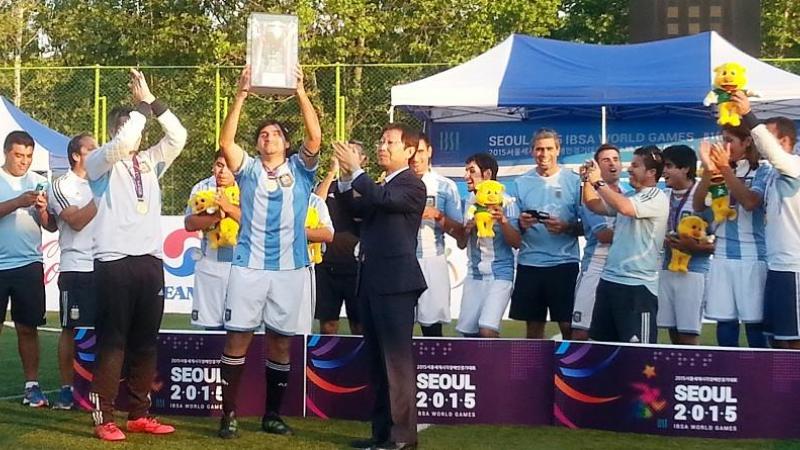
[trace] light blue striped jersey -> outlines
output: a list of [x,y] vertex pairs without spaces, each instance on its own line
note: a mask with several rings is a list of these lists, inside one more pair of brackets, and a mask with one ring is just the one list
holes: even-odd
[[[38,213],[33,205],[29,207],[15,209],[7,215],[0,218],[0,270],[6,270],[25,266],[31,263],[43,261],[41,247],[42,239],[41,229],[35,217]],[[21,177],[13,176],[0,167],[0,203],[16,198],[25,192],[35,190],[39,183],[46,183],[46,178],[30,170]]]
[[605,267],[600,279],[621,284],[634,286],[643,285],[654,295],[658,296],[658,284],[659,262],[662,252],[669,210],[669,199],[658,187],[647,187],[638,192],[633,191],[625,194],[632,202],[635,212],[635,217],[616,214],[615,237],[611,245]]
[[[439,210],[452,220],[461,223],[463,219],[460,196],[455,182],[430,170],[421,178],[427,190],[426,206],[432,207]],[[423,219],[418,234],[418,243],[416,254],[418,258],[422,258],[445,255],[444,230],[432,219]]]
[[[669,198],[669,212],[667,226],[667,233],[677,232],[677,227],[681,219],[687,216],[694,215],[698,216],[711,225],[713,221],[713,215],[712,210],[708,209],[702,213],[695,213],[693,207],[693,201],[695,193],[699,183],[694,183],[688,192],[684,193],[685,197],[676,193],[670,188],[665,188],[664,193]],[[698,254],[692,254],[688,266],[689,272],[698,273],[707,273],[710,268],[710,254],[696,253]],[[665,245],[664,248],[664,257],[662,263],[662,269],[667,270],[672,257],[672,249]],[[705,232],[708,234],[713,233],[710,225]]]
[[[513,281],[515,266],[515,251],[505,240],[499,223],[495,223],[493,227],[495,234],[494,238],[486,237],[478,239],[475,228],[468,237],[467,245],[468,265],[468,275],[476,280],[491,279]],[[504,194],[504,213],[512,224],[520,213],[514,198]],[[474,194],[470,194],[465,206],[465,211],[476,202]],[[474,218],[465,214],[465,223]]]
[[595,233],[608,229],[613,230],[614,226],[615,218],[594,213],[585,206],[581,206],[579,210],[579,215],[583,226],[585,241],[581,263],[581,272],[587,271],[591,265],[603,267],[605,264],[610,246],[608,243],[599,243]]
[[[580,203],[580,176],[568,168],[561,168],[555,175],[548,177],[541,176],[534,169],[516,178],[514,182],[518,207],[520,211],[535,210],[548,213],[552,216],[566,222],[577,223]],[[519,253],[519,264],[528,266],[549,267],[566,263],[579,262],[579,249],[577,236],[550,233],[543,224],[536,224],[522,234],[522,246]],[[512,221],[513,225],[519,229],[518,221]]]
[[[214,261],[221,262],[231,262],[233,258],[233,247],[221,247],[214,249],[209,245],[207,233],[204,231],[202,234],[200,251],[203,258],[209,258]],[[202,180],[193,186],[189,198],[191,199],[197,192],[211,190],[216,191],[217,187],[215,179],[213,176]],[[185,212],[185,217],[193,214],[191,207],[187,205]]]
[[760,162],[758,167],[754,170],[750,168],[750,163],[746,160],[737,161],[736,175],[749,189],[757,194],[762,201],[761,205],[752,211],[748,211],[730,195],[730,205],[737,210],[737,218],[733,220],[728,220],[718,225],[715,231],[716,243],[714,257],[724,259],[757,261],[766,261],[767,250],[765,237],[766,233],[766,212],[763,204],[767,183],[773,168],[766,162]]
[[312,192],[317,165],[307,169],[297,153],[292,155],[280,166],[270,173],[265,169],[260,159],[245,154],[241,167],[235,174],[240,190],[240,201],[242,213],[238,243],[234,252],[233,265],[272,271],[297,269],[310,265],[305,236],[305,223],[310,194]]

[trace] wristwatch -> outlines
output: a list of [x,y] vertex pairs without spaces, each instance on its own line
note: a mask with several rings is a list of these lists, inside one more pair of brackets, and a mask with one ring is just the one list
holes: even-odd
[[601,187],[606,186],[606,185],[605,181],[601,180],[599,180],[591,184],[595,190],[597,190]]

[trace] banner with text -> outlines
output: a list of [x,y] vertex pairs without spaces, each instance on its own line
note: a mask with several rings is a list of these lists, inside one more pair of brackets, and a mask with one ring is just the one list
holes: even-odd
[[800,437],[796,414],[797,406],[800,402],[800,353],[787,351],[724,350],[670,346],[623,346],[606,344],[562,342],[557,346],[554,357],[555,402],[554,407],[555,423],[571,428],[587,428],[617,431],[684,436],[724,438],[779,438]]

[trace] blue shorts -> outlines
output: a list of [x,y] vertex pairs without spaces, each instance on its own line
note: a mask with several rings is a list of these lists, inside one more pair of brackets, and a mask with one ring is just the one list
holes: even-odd
[[767,274],[764,299],[764,331],[776,340],[800,340],[800,296],[798,292],[800,273],[776,271],[769,270]]

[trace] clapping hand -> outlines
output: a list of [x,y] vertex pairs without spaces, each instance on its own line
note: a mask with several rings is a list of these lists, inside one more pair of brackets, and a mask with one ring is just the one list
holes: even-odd
[[339,165],[343,173],[352,174],[360,169],[360,157],[356,149],[352,146],[345,142],[334,142],[333,145],[335,158],[339,161]]
[[151,92],[144,75],[136,69],[130,68],[130,86],[134,102],[136,104],[143,102],[150,104],[155,100],[155,96]]

